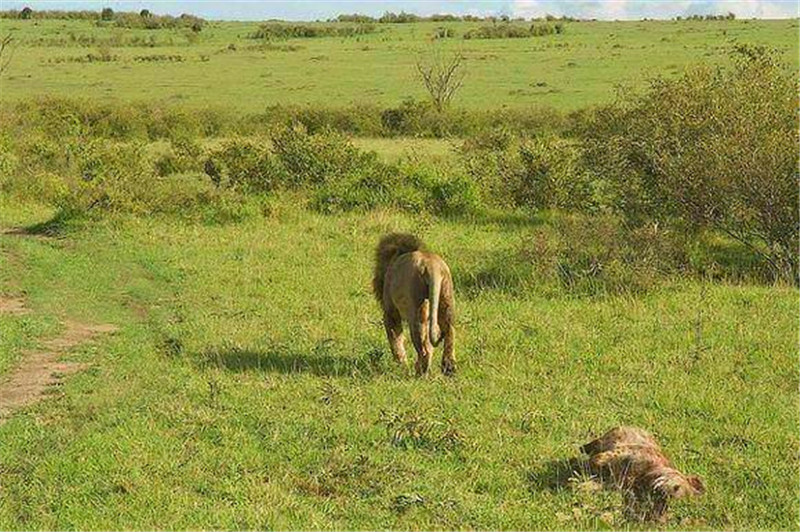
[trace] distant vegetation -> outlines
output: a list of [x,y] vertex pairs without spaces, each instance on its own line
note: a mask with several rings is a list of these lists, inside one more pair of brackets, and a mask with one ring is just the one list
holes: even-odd
[[[388,12],[379,17],[373,17],[361,14],[342,14],[330,21],[347,22],[397,24],[407,23],[424,22],[478,22],[507,23],[511,21],[519,22],[523,22],[527,19],[521,18],[513,18],[506,16],[495,16],[491,15],[483,16],[470,15],[436,14],[428,16],[422,16],[400,11],[400,13]],[[566,16],[556,17],[549,14],[544,17],[536,17],[529,19],[532,21],[579,21],[580,19]]]
[[250,37],[256,39],[281,39],[296,38],[339,37],[348,37],[367,34],[375,32],[376,28],[374,24],[364,24],[360,23],[355,25],[341,26],[302,24],[278,22],[262,24],[257,31],[251,34]]
[[716,15],[712,14],[702,15],[697,14],[684,17],[678,16],[673,20],[682,21],[680,20],[694,21],[731,20],[735,20],[736,18],[735,14],[731,12],[723,15]]
[[145,8],[138,13],[132,12],[116,12],[109,8],[105,8],[100,11],[87,11],[33,10],[27,7],[19,11],[12,10],[0,11],[0,18],[7,19],[20,19],[24,20],[35,19],[88,20],[100,23],[113,23],[116,27],[147,29],[164,29],[189,28],[195,31],[200,31],[205,22],[202,18],[189,14],[183,14],[177,17],[169,15],[155,15]]
[[561,34],[565,32],[565,26],[561,21],[554,24],[538,22],[526,27],[521,25],[506,23],[489,25],[485,25],[468,31],[462,36],[466,39],[490,39],[521,38],[557,34]]
[[[237,194],[268,194],[275,190],[306,190],[312,208],[326,212],[387,206],[434,213],[467,212],[488,208],[554,209],[587,215],[611,214],[633,228],[654,224],[666,231],[725,234],[763,259],[765,276],[795,280],[799,268],[794,245],[798,237],[796,79],[769,51],[745,47],[735,54],[736,68],[727,70],[699,67],[676,79],[655,79],[644,93],[628,95],[617,103],[568,118],[542,114],[467,114],[410,102],[396,109],[356,108],[345,110],[277,107],[266,114],[237,120],[216,113],[171,113],[140,107],[121,108],[52,100],[5,111],[6,132],[18,131],[5,139],[3,164],[9,177],[0,186],[10,193],[47,198],[71,212],[105,209],[141,212],[182,209],[181,205],[214,201]],[[441,133],[450,128],[467,137],[456,167],[435,168],[423,162],[389,164],[355,148],[342,132],[376,135]],[[191,138],[246,132],[265,135],[268,141],[232,140],[217,148],[204,148]],[[162,158],[148,162],[141,140],[171,138],[172,150]],[[171,202],[157,191],[183,197],[185,202]],[[126,146],[103,139],[138,139]]]

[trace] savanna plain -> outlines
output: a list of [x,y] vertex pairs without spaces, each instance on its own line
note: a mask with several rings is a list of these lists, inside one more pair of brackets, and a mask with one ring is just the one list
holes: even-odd
[[[0,414],[0,529],[795,529],[799,526],[798,231],[797,20],[692,20],[617,22],[562,20],[367,20],[356,16],[323,23],[220,22],[137,13],[1,13],[0,37],[11,36],[0,58],[0,390],[35,352],[54,346],[75,323],[114,326],[86,341],[69,344],[59,356],[80,370],[50,383],[37,398]],[[449,262],[455,284],[457,373],[441,375],[438,351],[426,378],[393,361],[371,286],[374,248],[380,237],[391,231],[415,233]],[[640,522],[626,513],[621,493],[602,489],[571,465],[582,444],[622,423],[651,429],[679,468],[703,477],[705,495],[673,504],[666,522]],[[451,67],[463,86],[438,105],[420,78]]]

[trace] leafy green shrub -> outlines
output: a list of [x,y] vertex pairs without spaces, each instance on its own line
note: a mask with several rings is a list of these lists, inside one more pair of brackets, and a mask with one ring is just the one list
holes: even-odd
[[462,214],[472,212],[478,210],[482,204],[481,195],[477,187],[473,181],[465,177],[457,175],[437,182],[430,187],[431,205],[430,209],[435,213],[440,214]]
[[551,136],[531,138],[522,138],[505,129],[497,129],[469,139],[461,147],[461,158],[469,176],[486,191],[492,203],[502,206],[519,206],[536,209],[558,208],[568,210],[595,211],[602,199],[595,192],[595,186],[590,175],[584,170],[580,146],[573,141]]
[[393,12],[385,12],[378,20],[378,22],[383,23],[411,23],[419,21],[421,17],[412,13],[402,11],[398,14]]
[[157,174],[162,177],[177,173],[196,172],[200,171],[199,160],[202,150],[201,146],[192,138],[186,137],[171,140],[169,150],[155,160],[154,165]]
[[159,176],[146,153],[146,144],[139,142],[121,143],[98,139],[68,139],[58,142],[46,136],[26,138],[13,148],[17,159],[24,158],[26,165],[8,164],[8,173],[0,173],[0,190],[20,198],[48,203],[69,215],[83,215],[92,213],[121,212],[137,214],[164,213],[186,215],[199,215],[214,219],[234,219],[244,215],[243,210],[235,206],[242,199],[235,194],[215,187],[209,177],[194,171],[184,172],[179,166],[194,166],[200,149],[190,141],[178,145],[177,152],[188,160],[172,169],[180,172]]
[[442,215],[465,214],[477,211],[482,207],[482,197],[477,185],[470,179],[448,170],[442,171],[431,165],[418,162],[403,161],[396,165],[389,165],[379,162],[367,172],[354,174],[348,178],[337,180],[319,188],[312,203],[312,207],[320,212],[331,213],[354,210],[367,210],[379,207],[392,207],[413,212],[428,212]]
[[599,112],[586,129],[587,165],[608,183],[618,209],[633,223],[651,219],[673,224],[677,219],[698,231],[705,229],[720,231],[762,255],[777,275],[797,280],[798,266],[797,244],[800,227],[798,216],[798,146],[797,80],[792,70],[779,62],[774,54],[759,48],[739,47],[732,68],[696,67],[677,79],[655,79],[643,94],[626,95],[619,102]]
[[271,154],[269,142],[238,139],[233,139],[225,142],[218,148],[211,151],[204,162],[204,171],[216,185],[225,188],[231,188],[251,192],[268,192],[279,186],[286,180],[284,171],[275,157]]
[[410,203],[422,204],[422,198],[417,202],[412,201],[414,190],[401,186],[396,168],[387,165],[379,164],[370,173],[344,175],[339,179],[318,188],[312,199],[311,207],[319,212],[330,214],[355,210],[367,210],[379,207],[386,207],[402,203],[408,204],[409,195],[411,199]]
[[226,113],[210,109],[202,110],[190,110],[177,107],[166,107],[141,103],[99,103],[84,99],[68,99],[52,97],[44,97],[23,101],[0,111],[5,131],[17,130],[21,137],[38,131],[56,139],[76,136],[117,139],[121,140],[199,137],[219,135],[224,131],[234,132],[240,124]]
[[530,235],[506,253],[472,271],[462,272],[458,281],[469,294],[489,289],[505,291],[509,293],[539,293],[549,296],[564,295],[593,296],[626,293],[642,293],[659,286],[674,276],[701,273],[704,269],[694,258],[693,244],[684,233],[664,228],[654,224],[635,228],[627,227],[620,218],[612,215],[588,215],[551,212],[546,217],[547,223],[535,227]]
[[309,134],[302,125],[293,125],[284,128],[272,135],[271,139],[274,153],[286,171],[289,187],[299,187],[305,185],[320,185],[332,180],[342,178],[356,174],[370,174],[379,164],[375,153],[365,153],[359,150],[342,135],[332,131],[314,134]]
[[310,134],[331,130],[346,134],[370,136],[382,136],[382,126],[380,122],[380,110],[376,107],[362,104],[353,107],[339,108],[334,108],[303,106],[275,106],[268,111],[272,116],[272,121],[276,123],[298,123],[303,125]]

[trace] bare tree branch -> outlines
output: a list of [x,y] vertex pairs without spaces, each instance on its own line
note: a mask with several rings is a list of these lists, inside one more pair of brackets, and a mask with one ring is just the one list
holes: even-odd
[[455,94],[463,86],[465,60],[464,56],[458,52],[449,57],[445,57],[438,49],[433,49],[427,57],[417,61],[416,66],[419,76],[430,96],[433,104],[437,111],[440,112],[447,108]]

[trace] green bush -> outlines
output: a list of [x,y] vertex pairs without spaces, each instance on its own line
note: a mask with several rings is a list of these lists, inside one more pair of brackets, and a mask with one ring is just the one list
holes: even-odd
[[203,164],[205,172],[217,186],[251,192],[265,193],[275,189],[283,184],[286,180],[285,171],[270,151],[269,141],[235,139],[227,141],[209,153]]
[[312,202],[312,207],[320,212],[331,213],[354,210],[367,210],[379,207],[391,207],[416,213],[423,212],[440,215],[457,215],[473,213],[481,209],[482,205],[481,193],[474,182],[468,178],[452,172],[439,170],[430,165],[405,160],[397,165],[378,164],[370,173],[352,175],[349,179],[338,180],[319,188]]
[[489,201],[498,206],[514,206],[535,209],[548,209],[555,208],[577,211],[592,211],[602,206],[602,198],[590,174],[584,170],[581,147],[574,141],[548,135],[534,138],[519,137],[507,129],[496,129],[469,139],[461,147],[461,159],[467,172],[488,194]]
[[310,135],[302,125],[291,125],[280,130],[271,137],[273,150],[286,172],[289,186],[297,188],[306,185],[317,186],[336,179],[345,178],[355,174],[369,174],[380,166],[375,153],[365,153],[359,150],[344,136],[336,132],[328,131]]
[[[153,164],[147,154],[147,145],[141,142],[118,143],[102,139],[68,138],[58,142],[46,136],[30,136],[12,146],[4,142],[14,156],[0,168],[0,190],[14,197],[50,204],[69,216],[109,212],[143,214],[164,213],[186,215],[198,215],[234,219],[242,214],[234,206],[242,197],[226,190],[217,189],[207,175],[183,169],[196,166],[201,151],[191,140],[170,147],[178,153],[174,172],[167,173],[162,158]],[[158,175],[156,168],[160,168],[165,175]],[[19,165],[18,160],[26,160],[26,165]]]
[[195,172],[200,171],[199,161],[202,151],[201,147],[194,138],[184,137],[171,141],[168,151],[156,159],[154,163],[155,171],[161,177],[177,173]]
[[544,223],[535,226],[528,236],[499,256],[472,269],[463,270],[458,281],[468,294],[489,290],[498,290],[510,293],[537,293],[547,296],[573,295],[578,296],[598,296],[632,293],[643,293],[658,287],[675,277],[701,274],[708,265],[708,257],[694,258],[694,246],[684,233],[664,228],[654,224],[635,228],[626,227],[623,220],[613,215],[591,215],[550,212],[541,217]]
[[734,55],[734,64],[731,68],[696,67],[677,79],[655,79],[644,93],[624,96],[615,104],[599,112],[586,129],[586,165],[607,182],[617,208],[632,222],[651,220],[673,223],[678,220],[697,231],[708,229],[721,232],[749,247],[771,265],[776,276],[797,279],[798,267],[797,245],[800,228],[798,217],[798,146],[797,80],[792,69],[778,62],[775,54],[759,48],[741,47]]
[[311,207],[319,212],[330,214],[355,210],[369,210],[378,207],[388,207],[399,203],[409,190],[405,187],[401,187],[395,167],[380,164],[368,173],[343,175],[338,179],[318,188],[312,198]]

